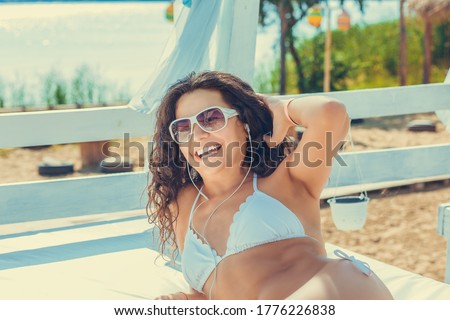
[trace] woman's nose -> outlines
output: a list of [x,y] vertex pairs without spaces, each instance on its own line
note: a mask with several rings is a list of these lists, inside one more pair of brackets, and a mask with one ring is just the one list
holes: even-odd
[[192,133],[195,137],[197,139],[202,139],[200,138],[205,137],[209,134],[204,130],[196,123],[193,126]]

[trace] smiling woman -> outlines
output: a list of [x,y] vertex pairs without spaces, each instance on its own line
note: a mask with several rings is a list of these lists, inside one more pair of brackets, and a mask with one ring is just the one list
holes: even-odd
[[[159,299],[392,299],[391,295],[385,286],[366,264],[338,251],[339,259],[327,259],[320,229],[319,204],[320,195],[329,177],[331,165],[325,160],[346,135],[350,120],[342,103],[323,97],[308,97],[285,101],[256,94],[248,84],[231,74],[218,72],[203,72],[197,74],[193,73],[173,84],[164,97],[158,110],[153,149],[150,156],[150,168],[152,180],[148,188],[149,196],[149,220],[160,228],[161,252],[167,245],[181,252],[183,273],[191,288],[191,292],[160,296]],[[300,143],[293,148],[285,134],[296,122],[307,128]],[[306,152],[309,162],[299,161],[295,154]],[[314,141],[316,148],[309,148]]]

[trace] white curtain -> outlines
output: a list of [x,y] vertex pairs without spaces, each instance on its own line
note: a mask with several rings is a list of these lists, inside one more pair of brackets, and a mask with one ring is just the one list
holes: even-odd
[[131,100],[128,105],[132,109],[145,114],[154,114],[169,86],[193,71],[209,70],[228,71],[228,56],[230,48],[231,34],[231,28],[233,21],[233,14],[234,0],[192,0],[190,8],[177,0],[175,4],[175,27],[168,41],[159,63],[154,73],[151,77]]

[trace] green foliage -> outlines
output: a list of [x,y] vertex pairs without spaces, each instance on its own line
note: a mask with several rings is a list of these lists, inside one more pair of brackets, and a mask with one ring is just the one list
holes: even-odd
[[[398,21],[391,21],[365,26],[357,25],[345,32],[337,30],[332,32],[332,51],[331,90],[344,90],[395,86],[399,85],[398,71],[399,67],[399,30]],[[297,52],[302,62],[302,71],[304,75],[303,92],[319,92],[323,90],[323,71],[325,34],[322,32],[309,39],[305,39],[296,43]],[[407,50],[408,84],[420,84],[422,80],[423,42],[423,26],[421,21],[416,18],[411,18],[406,20],[407,26]],[[432,78],[433,82],[442,82],[450,65],[449,43],[450,23],[445,23],[435,27],[434,35]],[[287,68],[288,72],[287,87],[287,93],[298,93],[298,79],[294,61],[289,58]],[[268,83],[260,83],[259,87],[277,88],[278,81],[275,75],[278,69],[275,67],[267,73],[269,77]],[[263,79],[264,75],[259,75],[259,79]],[[275,65],[279,65],[278,61]]]
[[0,158],[7,158],[9,155],[13,150],[14,149],[0,149]]
[[[122,88],[119,91],[114,89],[112,84],[105,82],[100,75],[99,72],[95,72],[87,65],[82,65],[76,69],[72,82],[71,91],[72,102],[78,105],[80,105],[96,103],[105,105],[112,100],[119,99],[123,99],[126,89]],[[123,85],[127,86],[128,84]]]
[[446,21],[441,24],[437,26],[434,31],[434,36],[435,40],[433,47],[433,61],[435,65],[444,67],[450,65],[450,21]]
[[277,91],[277,86],[279,82],[279,64],[277,64],[278,67],[271,68],[269,65],[260,66],[255,72],[254,80],[255,84],[254,86],[256,91],[262,93],[272,93]]
[[65,82],[59,74],[55,70],[51,70],[44,78],[43,89],[43,98],[48,106],[53,106],[67,103],[67,86]]
[[[313,88],[317,87],[317,83],[318,79],[314,79],[309,84],[303,79],[305,75],[301,59],[296,53],[294,49],[295,38],[293,30],[296,24],[307,16],[308,10],[311,7],[318,4],[323,4],[328,5],[329,0],[261,0],[259,10],[259,24],[264,27],[277,21],[280,22],[280,39],[284,44],[280,49],[280,66],[279,70],[280,74],[279,88],[278,92],[282,94],[286,93],[286,79],[287,77],[286,70],[290,67],[285,65],[287,47],[294,59],[295,67],[295,72],[298,76],[297,83],[297,88],[304,92]],[[361,12],[364,12],[364,8],[365,0],[352,0],[359,5]],[[336,60],[336,66],[340,66],[337,71],[340,73],[345,72],[343,66]],[[341,7],[347,0],[339,0]],[[316,67],[315,61],[313,61],[312,68]]]
[[[277,11],[277,7],[283,2],[285,7],[286,13],[286,18],[292,26],[296,23],[291,20],[297,20],[299,21],[305,17],[308,9],[314,5],[319,4],[325,4],[331,0],[260,0],[259,7],[259,24],[264,27],[273,24],[276,20],[273,15],[269,14],[272,12]],[[358,4],[360,10],[364,13],[364,7],[366,0],[339,0],[339,4],[342,5],[346,2],[353,2]],[[380,2],[383,0],[379,0]]]
[[26,105],[25,98],[26,100],[26,84],[22,81],[14,81],[16,82],[10,84],[10,88],[12,99],[12,105],[16,107],[25,107]]
[[[89,65],[83,64],[76,69],[72,77],[69,81],[62,76],[58,70],[52,69],[45,74],[36,75],[38,79],[28,78],[25,80],[17,75],[15,81],[6,81],[0,78],[0,108],[7,107],[16,107],[39,106],[44,104],[50,107],[55,105],[70,104],[86,105],[87,104],[99,104],[106,105],[117,102],[126,103],[131,99],[130,81],[122,81],[120,85],[115,84],[103,81],[99,73],[94,71]],[[36,104],[33,96],[37,94],[38,98]],[[34,83],[38,83],[37,87]]]
[[66,87],[65,83],[57,83],[56,86],[54,94],[56,104],[65,104],[67,101],[67,97]]
[[0,77],[0,108],[4,108],[5,104],[5,98],[4,96],[5,92],[4,87],[4,83],[2,79]]
[[71,92],[72,100],[75,104],[79,105],[83,105],[88,103],[92,103],[94,102],[93,98],[94,94],[95,81],[95,77],[88,65],[82,65],[76,69],[74,77],[72,81]]
[[122,84],[122,86],[117,90],[116,91],[117,93],[115,97],[114,98],[115,101],[125,103],[129,103],[127,102],[131,99],[130,88],[130,83],[128,82],[126,82]]

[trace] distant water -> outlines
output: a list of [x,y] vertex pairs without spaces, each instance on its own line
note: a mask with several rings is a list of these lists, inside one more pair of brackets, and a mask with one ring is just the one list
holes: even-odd
[[[5,81],[27,82],[31,88],[39,85],[37,82],[41,75],[45,74],[53,68],[59,71],[65,78],[70,79],[75,69],[82,64],[88,64],[106,82],[116,83],[119,87],[129,81],[131,93],[136,91],[153,71],[164,48],[165,42],[172,29],[172,24],[165,20],[165,10],[168,3],[86,3],[80,4],[71,3],[67,4],[26,4],[0,5],[0,75]],[[39,92],[35,92],[35,100],[39,100]]]
[[[12,86],[22,83],[26,84],[26,103],[39,103],[42,99],[40,79],[53,68],[68,80],[72,78],[75,69],[82,64],[88,64],[95,72],[99,81],[113,85],[116,91],[129,84],[127,89],[130,94],[134,94],[149,77],[157,65],[167,39],[174,25],[165,19],[165,12],[168,2],[140,2],[132,3],[116,2],[102,3],[50,3],[0,4],[0,79],[3,83],[3,95],[11,96]],[[274,47],[278,34],[277,24],[265,30],[260,30],[257,37],[256,68],[272,67],[274,59]],[[377,2],[368,2],[366,17],[362,16],[353,4],[348,7],[355,23],[369,23],[398,16],[398,4],[381,4]],[[296,31],[304,36],[312,35],[315,30],[303,22]]]

